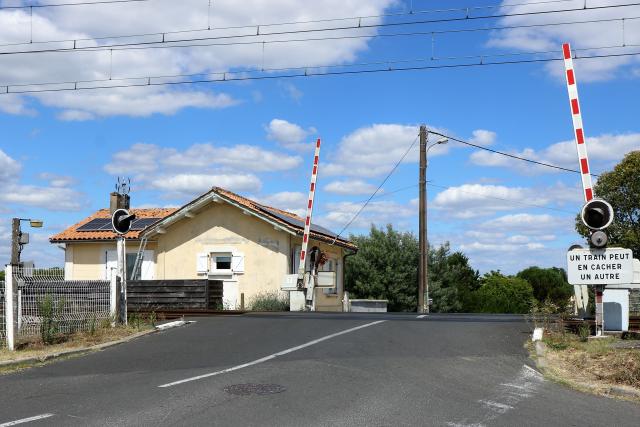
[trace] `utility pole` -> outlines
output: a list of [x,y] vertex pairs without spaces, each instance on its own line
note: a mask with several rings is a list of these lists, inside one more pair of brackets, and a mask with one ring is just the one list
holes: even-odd
[[428,286],[427,281],[427,259],[426,226],[427,215],[426,204],[426,173],[427,161],[426,157],[427,145],[427,130],[425,125],[421,125],[419,134],[420,142],[419,180],[419,249],[420,253],[419,266],[418,306],[417,313],[423,313],[425,309],[424,298],[425,287]]

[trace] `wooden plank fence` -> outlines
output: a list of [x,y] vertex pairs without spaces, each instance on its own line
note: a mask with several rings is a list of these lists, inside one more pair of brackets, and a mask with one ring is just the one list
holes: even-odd
[[222,310],[223,281],[197,280],[141,280],[133,281],[129,280],[127,284],[127,307],[129,312],[142,311],[146,312],[151,311],[161,312],[166,311],[215,310]]

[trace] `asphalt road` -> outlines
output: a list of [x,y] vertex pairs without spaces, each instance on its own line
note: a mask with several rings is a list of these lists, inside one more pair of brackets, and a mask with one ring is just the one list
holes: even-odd
[[34,418],[20,425],[31,426],[49,425],[222,426],[394,426],[399,425],[472,426],[640,426],[640,405],[583,394],[546,381],[531,367],[523,344],[530,330],[519,316],[433,315],[422,319],[414,315],[296,314],[254,315],[200,318],[193,324],[147,336],[106,350],[9,375],[0,376],[0,424]]

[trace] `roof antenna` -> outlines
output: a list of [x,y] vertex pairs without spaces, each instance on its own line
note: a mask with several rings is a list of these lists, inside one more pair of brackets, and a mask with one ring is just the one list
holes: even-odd
[[116,192],[122,195],[128,195],[130,191],[131,186],[130,182],[131,182],[130,178],[122,177],[118,177],[117,179],[116,188]]

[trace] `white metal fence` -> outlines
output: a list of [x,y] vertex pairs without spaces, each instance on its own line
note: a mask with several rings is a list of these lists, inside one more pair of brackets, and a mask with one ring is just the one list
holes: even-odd
[[[14,346],[16,341],[25,340],[41,334],[41,327],[46,320],[52,320],[58,333],[71,333],[97,327],[101,323],[111,318],[113,310],[112,284],[108,281],[74,281],[64,280],[64,271],[60,269],[31,269],[11,267],[11,279],[14,293],[13,302],[14,306],[13,311],[16,325],[14,335],[10,340]],[[3,323],[9,316],[3,315]]]
[[5,290],[5,282],[0,280],[0,346],[2,347],[6,346],[6,327],[5,318],[6,320],[5,311],[5,300],[4,296]]

